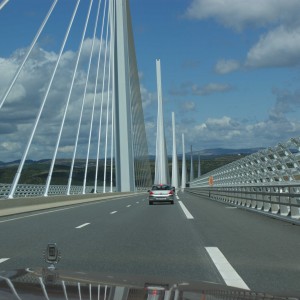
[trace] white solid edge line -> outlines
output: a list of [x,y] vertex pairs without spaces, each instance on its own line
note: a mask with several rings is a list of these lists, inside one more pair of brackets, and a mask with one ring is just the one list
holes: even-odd
[[67,210],[75,208],[75,206],[70,207],[64,208],[52,210],[49,211],[49,210],[38,213],[36,213],[24,216],[11,218],[10,219],[2,220],[1,219],[0,223],[4,223],[16,220],[27,218],[35,216],[44,215],[42,214],[47,214],[55,212]]
[[180,204],[180,205],[185,215],[186,215],[187,219],[194,219],[194,218],[191,214],[187,209],[184,204],[180,201],[177,202]]
[[[130,196],[124,196],[121,198],[117,198],[119,197],[109,199],[90,202],[78,204],[70,205],[70,206],[57,209],[53,208],[50,208],[45,211],[39,212],[40,213],[35,213],[23,216],[10,218],[5,220],[1,220],[0,223],[4,223],[21,219],[37,216],[61,211],[73,209],[80,207],[85,206],[100,204],[112,201],[115,201],[123,198],[127,198]],[[5,218],[10,216],[2,216],[1,218]],[[24,212],[27,213],[31,213],[29,212]]]
[[118,212],[116,211],[114,211],[109,214],[114,214]]
[[206,251],[207,251],[219,272],[227,285],[230,286],[240,288],[247,290],[251,290],[250,289],[239,275],[231,265],[223,254],[219,249],[218,247],[205,247]]
[[176,195],[177,200],[181,199]]
[[90,225],[90,223],[85,223],[81,225],[80,225],[74,228],[78,229],[82,228],[88,225]]
[[0,263],[2,263],[10,259],[11,258],[1,258],[0,261]]

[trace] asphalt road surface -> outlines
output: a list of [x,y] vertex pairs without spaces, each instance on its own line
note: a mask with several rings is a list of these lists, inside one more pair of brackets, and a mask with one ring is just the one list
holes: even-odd
[[139,276],[146,275],[167,278],[175,278],[179,281],[208,281],[246,288],[251,290],[291,296],[300,296],[300,227],[281,221],[186,193],[179,192],[174,205],[164,204],[149,206],[146,193],[119,199],[111,199],[103,201],[0,218],[0,270],[10,270],[31,267],[45,266],[42,253],[49,242],[56,242],[62,254],[62,258],[58,265],[60,269],[79,271],[104,272],[111,275],[119,274]]

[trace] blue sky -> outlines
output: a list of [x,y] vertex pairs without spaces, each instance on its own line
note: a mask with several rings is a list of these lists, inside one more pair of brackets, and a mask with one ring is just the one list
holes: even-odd
[[[300,77],[299,73],[300,53],[300,22],[298,16],[300,0],[254,0],[250,1],[236,0],[130,0],[133,26],[138,64],[150,152],[153,153],[156,128],[157,98],[156,90],[155,59],[161,58],[165,125],[168,151],[171,155],[171,112],[175,111],[177,126],[178,152],[181,152],[181,133],[185,133],[187,148],[191,143],[196,150],[219,147],[230,148],[269,147],[300,134],[299,114],[300,110]],[[29,46],[35,34],[52,2],[48,0],[11,0],[0,12],[0,96],[5,92],[5,87],[14,73],[24,54],[24,48]],[[22,152],[20,144],[29,129],[33,115],[28,112],[24,113],[29,104],[34,105],[34,93],[47,77],[41,72],[34,84],[20,80],[9,103],[3,107],[5,115],[0,116],[0,129],[2,137],[0,141],[1,160],[8,159],[8,155],[17,156]],[[55,59],[75,2],[60,0],[57,8],[39,42],[39,50],[34,51],[36,65],[46,65]],[[74,59],[84,22],[88,1],[81,2],[79,14],[64,57],[66,61]],[[72,148],[67,138],[64,145],[66,153]],[[20,94],[25,100],[29,94],[31,100],[26,104],[20,101]],[[40,152],[36,141],[36,147],[31,154],[37,156]],[[46,129],[41,129],[41,135],[37,139],[41,142]],[[92,37],[92,27],[88,28],[88,36]],[[54,124],[55,118],[48,122]],[[88,42],[85,49],[88,53]]]
[[215,147],[237,148],[242,147],[265,147],[272,146],[293,136],[299,135],[299,73],[300,49],[299,22],[296,12],[299,7],[299,1],[252,1],[230,0],[225,1],[213,0],[171,1],[142,1],[132,0],[132,16],[134,24],[139,68],[143,75],[141,84],[151,91],[155,92],[155,58],[160,57],[162,65],[164,102],[166,126],[171,123],[170,111],[175,111],[179,131],[185,132],[187,144],[194,144],[196,149]]

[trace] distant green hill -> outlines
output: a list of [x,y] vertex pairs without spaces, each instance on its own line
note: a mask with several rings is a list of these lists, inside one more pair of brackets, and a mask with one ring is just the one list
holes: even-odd
[[[25,164],[21,175],[19,183],[26,184],[45,184],[50,167],[51,160],[47,159],[36,161],[27,160]],[[227,155],[207,155],[201,156],[201,173],[202,175],[247,155],[245,154],[231,154]],[[51,185],[67,185],[71,163],[71,159],[58,159],[55,165],[52,178]],[[20,161],[12,161],[14,162],[2,163],[0,165],[0,183],[10,183],[12,182],[18,167]],[[83,185],[85,167],[85,159],[78,159],[75,163],[72,180],[72,185]],[[94,181],[96,168],[96,160],[90,160],[87,175],[87,185],[94,185]],[[98,174],[99,186],[103,182],[104,174],[104,160],[100,160]],[[198,173],[198,158],[195,154],[193,158],[194,177],[196,177]],[[154,178],[155,168],[155,158],[153,155],[150,159],[152,178]],[[110,158],[108,161],[106,176],[106,181],[110,183]],[[190,156],[187,155],[186,159],[187,171],[188,177],[190,173]],[[179,173],[181,176],[181,157],[179,157]],[[169,156],[169,163],[170,175],[171,173],[171,166],[172,160]]]

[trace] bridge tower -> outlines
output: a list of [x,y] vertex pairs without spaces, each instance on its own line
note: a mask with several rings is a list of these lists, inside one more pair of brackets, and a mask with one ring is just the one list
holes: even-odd
[[170,182],[168,166],[168,160],[166,144],[164,128],[163,110],[162,95],[161,71],[160,59],[156,59],[157,84],[158,102],[157,125],[156,148],[155,174],[155,178],[154,182],[155,184],[164,183],[168,183]]
[[143,161],[148,160],[148,151],[142,106],[140,87],[132,27],[129,0],[110,0],[111,10],[110,8],[111,18],[111,32],[113,47],[113,79],[115,127],[115,141],[116,145],[115,149],[116,173],[116,190],[123,192],[135,190],[137,181],[143,181],[145,186],[148,186],[151,180],[149,168],[148,174],[139,176],[143,178],[136,178],[137,174],[135,168],[141,168]]
[[176,144],[176,140],[175,121],[175,114],[176,113],[172,112],[172,127],[173,139],[173,143],[172,162],[172,180],[171,184],[177,189],[179,186],[179,180],[178,161]]
[[[127,192],[150,187],[152,182],[143,110],[131,19],[129,0],[105,0],[103,6],[99,0],[96,15],[91,14],[96,1],[91,1],[87,7],[79,6],[80,0],[75,5],[70,19],[66,25],[66,31],[50,77],[44,83],[45,94],[41,94],[40,105],[32,120],[32,126],[28,139],[25,138],[25,146],[20,146],[22,157],[12,183],[5,188],[4,195],[13,198],[15,194],[22,194],[23,183],[19,183],[23,169],[34,143],[38,144],[37,138],[42,128],[47,128],[48,119],[41,116],[48,115],[50,97],[57,87],[57,75],[67,43],[71,39],[80,9],[87,9],[84,28],[78,45],[75,40],[73,46],[77,50],[76,63],[70,67],[71,76],[70,81],[64,84],[62,91],[66,96],[55,109],[62,111],[62,118],[58,120],[57,132],[52,131],[46,156],[53,153],[47,179],[46,185],[36,185],[35,190],[29,194],[46,196],[64,192],[68,195],[74,193],[97,193],[100,189],[106,192],[106,176],[108,165],[108,153],[109,147],[111,152],[110,165],[110,190],[113,191],[114,171],[116,180],[116,191]],[[51,183],[59,155],[65,155],[61,149],[67,145],[73,153],[70,171],[68,175],[68,186],[60,185],[59,192],[51,188]],[[37,44],[49,19],[50,19],[58,1],[55,0],[44,19],[23,61],[15,75],[3,99],[0,100],[0,110],[13,89],[21,71],[28,62],[32,51]],[[86,150],[86,156],[83,186],[72,184],[75,162]],[[70,124],[71,105],[75,105],[78,112],[77,127],[77,135],[64,143],[64,135]],[[91,25],[94,29],[87,69],[81,66],[83,48]],[[103,181],[98,180],[100,158],[104,159]],[[88,102],[87,97],[92,95],[88,88],[94,89],[91,111],[87,110]],[[77,108],[76,97],[81,98],[81,110]],[[102,29],[98,32],[98,22],[102,17]],[[78,84],[79,73],[85,79]],[[99,116],[98,128],[94,120],[95,116]],[[80,145],[88,146],[82,153]],[[100,40],[98,51],[94,47]],[[2,1],[0,9],[7,3]],[[90,178],[92,173],[96,174],[94,179]],[[102,74],[102,87],[99,79]],[[81,129],[86,125],[87,131]],[[91,74],[96,74],[95,80]],[[106,108],[106,115],[102,112]],[[91,184],[92,179],[94,183],[93,188]],[[89,136],[86,144],[86,135]],[[93,63],[96,58],[98,63]],[[74,92],[74,86],[78,89]],[[110,146],[108,140],[110,135]],[[96,161],[91,162],[92,158]],[[78,29],[75,34],[78,35]]]
[[201,175],[201,165],[200,152],[198,152],[198,177],[197,175],[198,179]]
[[192,144],[190,147],[191,151],[190,154],[191,152],[190,156],[191,154],[190,161],[191,164],[190,169],[190,181],[193,181],[194,179],[194,175],[193,160],[193,155]]
[[186,166],[185,147],[185,141],[184,134],[182,134],[182,172],[181,183],[181,187],[183,190],[186,186],[186,175],[187,171]]

